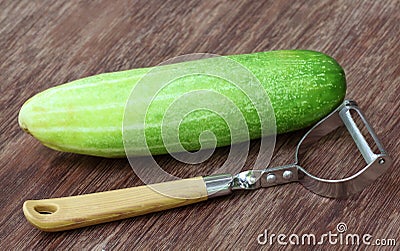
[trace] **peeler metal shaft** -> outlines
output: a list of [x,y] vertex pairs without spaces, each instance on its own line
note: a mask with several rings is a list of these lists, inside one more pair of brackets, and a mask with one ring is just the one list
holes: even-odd
[[239,173],[235,175],[227,174],[218,174],[210,176],[203,177],[206,187],[208,198],[211,198],[226,195],[231,193],[235,190],[252,190],[257,189],[261,187],[267,187],[284,184],[292,182],[298,181],[298,167],[295,163],[290,165],[288,165],[277,167],[269,168],[261,170],[250,170]]

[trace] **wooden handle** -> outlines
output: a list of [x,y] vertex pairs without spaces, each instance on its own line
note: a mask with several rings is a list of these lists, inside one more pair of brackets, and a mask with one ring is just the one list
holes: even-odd
[[59,231],[72,229],[136,216],[195,203],[207,199],[207,192],[203,177],[192,178],[149,185],[82,195],[67,197],[38,200],[29,200],[24,203],[23,207],[23,211],[28,221],[36,227],[44,231]]

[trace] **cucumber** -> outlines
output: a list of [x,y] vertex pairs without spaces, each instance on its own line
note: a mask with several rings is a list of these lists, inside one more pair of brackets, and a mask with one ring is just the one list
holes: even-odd
[[[55,150],[105,157],[125,157],[122,133],[125,106],[132,90],[141,78],[155,68],[141,68],[124,71],[97,75],[77,80],[45,90],[29,99],[21,108],[18,120],[21,128],[32,135],[45,145]],[[284,50],[224,56],[244,66],[257,78],[268,95],[275,114],[277,133],[284,133],[308,127],[325,116],[343,101],[346,91],[346,81],[343,69],[334,59],[320,52],[301,50]],[[257,112],[246,99],[246,95],[228,81],[210,76],[187,76],[178,79],[157,94],[147,112],[146,125],[140,130],[146,130],[146,141],[152,154],[166,154],[167,150],[161,138],[161,121],[166,110],[176,98],[191,90],[210,90],[228,97],[242,113],[248,126],[248,131],[243,133],[254,139],[263,135]],[[186,150],[200,150],[199,135],[205,130],[213,131],[218,147],[238,142],[232,142],[229,127],[218,115],[210,111],[198,110],[185,117],[179,128],[179,139]],[[140,155],[144,153],[139,146],[135,154]],[[212,59],[206,59],[213,65]],[[183,62],[190,65],[194,62]],[[134,140],[131,144],[135,149]],[[134,124],[131,130],[136,130]],[[168,66],[156,66],[160,68]]]

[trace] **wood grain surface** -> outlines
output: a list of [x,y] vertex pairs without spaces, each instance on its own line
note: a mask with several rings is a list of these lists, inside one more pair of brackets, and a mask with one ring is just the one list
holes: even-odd
[[[89,250],[212,249],[287,249],[366,249],[366,245],[325,244],[313,247],[308,245],[281,245],[275,240],[273,244],[260,245],[256,238],[267,229],[269,234],[312,234],[319,236],[330,231],[337,234],[337,225],[342,222],[348,226],[345,233],[362,235],[369,234],[375,239],[396,239],[397,247],[384,247],[383,250],[393,250],[400,247],[400,176],[398,172],[400,147],[399,141],[400,85],[400,2],[395,0],[379,1],[324,0],[306,1],[168,1],[9,1],[0,1],[0,117],[0,226],[0,250],[24,250],[82,249]],[[17,119],[19,108],[31,96],[50,87],[90,75],[153,65],[178,55],[201,52],[220,54],[235,54],[277,49],[308,49],[320,51],[333,56],[345,69],[348,82],[347,97],[357,101],[394,160],[392,169],[359,194],[343,200],[327,199],[311,193],[297,183],[249,192],[238,192],[233,195],[171,210],[86,228],[56,233],[45,233],[31,226],[24,217],[21,206],[25,200],[68,196],[142,185],[126,159],[106,159],[52,151],[19,129]],[[357,152],[354,147],[328,140],[329,146],[314,154],[311,164],[317,171],[325,168],[324,174],[341,174],[358,162],[352,154]],[[171,174],[186,177],[211,174],[215,168],[223,164],[229,148],[222,148],[217,150],[210,160],[194,168],[164,155],[155,158]],[[304,131],[278,136],[272,166],[291,163],[297,142]],[[250,169],[258,153],[259,141],[254,140],[244,169]],[[331,157],[337,158],[334,164],[322,163]],[[373,245],[370,250],[381,248]]]

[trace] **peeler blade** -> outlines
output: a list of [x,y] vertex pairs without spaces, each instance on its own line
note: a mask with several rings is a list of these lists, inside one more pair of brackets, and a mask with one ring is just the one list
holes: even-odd
[[[299,182],[308,189],[315,193],[326,197],[337,198],[346,197],[359,192],[369,185],[387,170],[391,165],[392,161],[383,146],[375,132],[358,106],[356,102],[350,100],[346,100],[329,115],[312,127],[300,141],[297,147],[296,154],[296,163],[299,169]],[[308,172],[305,167],[301,166],[301,160],[308,147],[317,140],[337,128],[344,125],[351,136],[364,159],[366,164],[364,168],[349,177],[341,179],[325,179],[317,177]],[[377,152],[373,151],[371,146],[366,140],[357,124],[354,116],[352,112],[358,115],[377,148]]]

